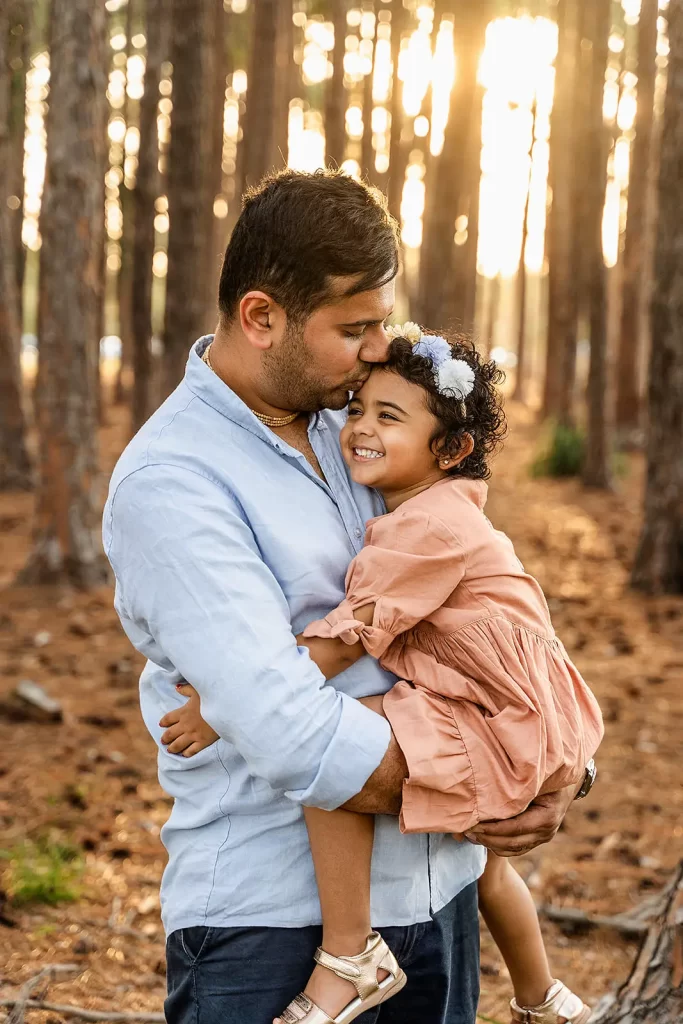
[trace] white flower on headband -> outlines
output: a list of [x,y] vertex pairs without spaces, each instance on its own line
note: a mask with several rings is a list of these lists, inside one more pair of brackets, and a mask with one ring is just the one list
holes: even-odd
[[436,370],[437,387],[442,394],[451,392],[456,399],[463,400],[472,392],[475,380],[475,372],[467,362],[461,359],[449,359],[441,364]]
[[414,344],[420,341],[422,334],[421,328],[414,322],[408,321],[401,325],[391,325],[386,327],[385,331],[388,337],[392,340],[398,338],[404,338]]

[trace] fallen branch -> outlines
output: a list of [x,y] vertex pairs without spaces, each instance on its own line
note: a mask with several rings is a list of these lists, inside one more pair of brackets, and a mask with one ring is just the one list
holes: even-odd
[[57,974],[70,973],[81,970],[76,964],[53,964],[44,966],[38,973],[27,980],[22,987],[16,1000],[3,1001],[1,1005],[11,1005],[12,1009],[7,1018],[6,1024],[23,1024],[25,1010],[33,1001],[30,997],[37,988],[42,987],[41,999],[46,993],[50,980]]
[[[612,915],[592,915],[576,908],[559,908],[550,904],[538,906],[539,913],[554,922],[588,930],[599,927],[613,929],[623,934],[637,937],[647,933],[652,923],[661,912],[662,897],[659,893],[644,901],[631,911]],[[677,913],[677,924],[683,924],[683,910]]]
[[[57,1004],[38,1000],[28,999],[23,1004],[25,1009],[45,1010],[60,1014],[66,1017],[74,1017],[89,1022],[140,1022],[140,1024],[165,1024],[165,1015],[161,1013],[111,1012],[89,1010],[78,1006]],[[0,999],[0,1006],[15,1007],[20,1000]]]

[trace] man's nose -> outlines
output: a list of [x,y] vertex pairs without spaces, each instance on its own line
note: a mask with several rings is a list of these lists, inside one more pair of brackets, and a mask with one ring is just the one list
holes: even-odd
[[359,354],[361,360],[368,363],[382,363],[387,361],[390,341],[385,332],[382,324],[378,324],[366,330],[361,348]]

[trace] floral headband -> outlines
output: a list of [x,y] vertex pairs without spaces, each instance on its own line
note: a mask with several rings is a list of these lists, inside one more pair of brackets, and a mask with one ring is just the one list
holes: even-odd
[[421,328],[416,323],[409,321],[401,325],[388,326],[385,330],[390,339],[402,338],[410,342],[415,353],[432,361],[437,389],[443,396],[455,398],[462,401],[473,391],[475,379],[475,372],[465,360],[453,358],[451,346],[443,337],[423,334]]

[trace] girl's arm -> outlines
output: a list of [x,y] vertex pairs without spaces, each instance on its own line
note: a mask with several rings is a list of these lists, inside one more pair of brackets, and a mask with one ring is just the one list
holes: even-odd
[[[349,667],[366,654],[363,644],[357,643],[349,645],[339,638],[306,637],[302,633],[296,636],[298,645],[307,647],[311,658],[328,680],[339,674]],[[373,602],[353,611],[354,618],[362,622],[369,627],[372,623],[375,606]]]
[[[160,739],[170,753],[190,757],[214,743],[220,737],[202,718],[198,693],[189,683],[176,686],[179,693],[188,698],[186,704],[170,712],[161,719],[160,724],[166,730]],[[328,680],[341,673],[367,653],[361,643],[349,645],[339,638],[305,637],[300,633],[296,638],[298,645],[307,647],[311,658]],[[374,612],[374,603],[354,611],[355,618],[367,625],[371,625]]]

